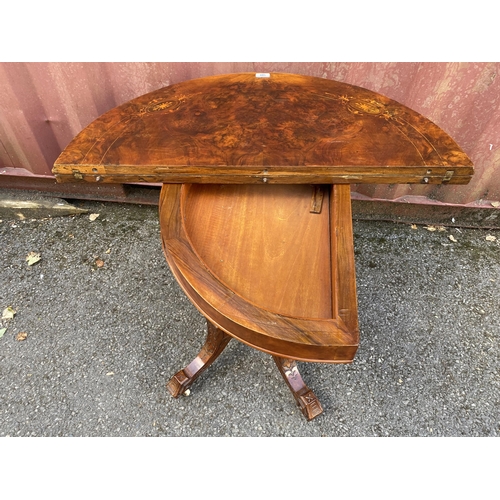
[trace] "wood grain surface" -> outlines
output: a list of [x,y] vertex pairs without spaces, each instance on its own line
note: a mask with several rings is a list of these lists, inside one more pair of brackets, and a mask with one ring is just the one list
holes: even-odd
[[[183,208],[183,219],[187,234],[196,252],[211,271],[231,289],[254,304],[276,313],[299,317],[332,318],[330,235],[328,208],[319,214],[309,212],[313,189],[310,185],[274,186],[244,185],[193,185],[188,189]],[[329,207],[329,197],[324,204]]]
[[448,183],[463,184],[469,182],[473,171],[472,162],[451,137],[428,119],[395,101],[366,89],[327,79],[283,73],[273,73],[260,76],[254,72],[214,76],[186,81],[146,94],[107,112],[84,129],[65,149],[55,163],[53,171],[58,181],[123,182],[214,183],[316,183],[420,183],[427,184]]

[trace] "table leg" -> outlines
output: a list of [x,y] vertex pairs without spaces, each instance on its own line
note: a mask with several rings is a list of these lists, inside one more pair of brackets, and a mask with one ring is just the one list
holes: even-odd
[[280,372],[293,394],[300,409],[308,421],[311,420],[322,413],[323,411],[321,404],[313,392],[304,382],[298,370],[297,364],[295,360],[286,358],[282,358],[277,356],[272,356]]
[[174,375],[167,384],[167,388],[173,397],[176,398],[181,394],[185,393],[192,384],[217,358],[222,352],[232,337],[228,335],[207,320],[208,331],[206,341],[198,355],[188,366]]

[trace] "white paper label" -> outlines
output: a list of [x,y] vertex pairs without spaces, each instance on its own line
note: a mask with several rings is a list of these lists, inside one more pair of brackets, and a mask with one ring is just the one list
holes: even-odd
[[258,78],[268,78],[270,77],[270,73],[256,73],[256,75],[254,75]]

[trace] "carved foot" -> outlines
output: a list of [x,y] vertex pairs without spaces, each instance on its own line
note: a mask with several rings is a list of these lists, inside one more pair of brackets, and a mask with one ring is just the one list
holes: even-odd
[[197,357],[185,368],[176,373],[169,381],[166,386],[170,393],[175,398],[184,393],[192,384],[217,358],[222,352],[232,337],[230,336],[207,321],[208,331],[206,341]]
[[309,421],[322,413],[323,411],[321,404],[313,392],[304,382],[300,374],[295,360],[283,358],[276,356],[272,356],[279,370],[290,389],[299,407],[306,418]]

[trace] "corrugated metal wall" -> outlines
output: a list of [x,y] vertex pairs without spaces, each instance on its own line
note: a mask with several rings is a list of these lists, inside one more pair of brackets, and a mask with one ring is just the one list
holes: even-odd
[[139,95],[183,80],[216,74],[251,71],[297,73],[337,80],[365,87],[399,101],[429,118],[450,134],[471,158],[477,171],[468,186],[373,185],[355,186],[352,191],[374,199],[415,201],[424,196],[433,203],[439,202],[462,205],[480,205],[500,200],[500,122],[500,63],[257,63],[0,63],[0,184],[9,177],[22,175],[51,176],[51,167],[60,152],[79,131],[104,112]]

